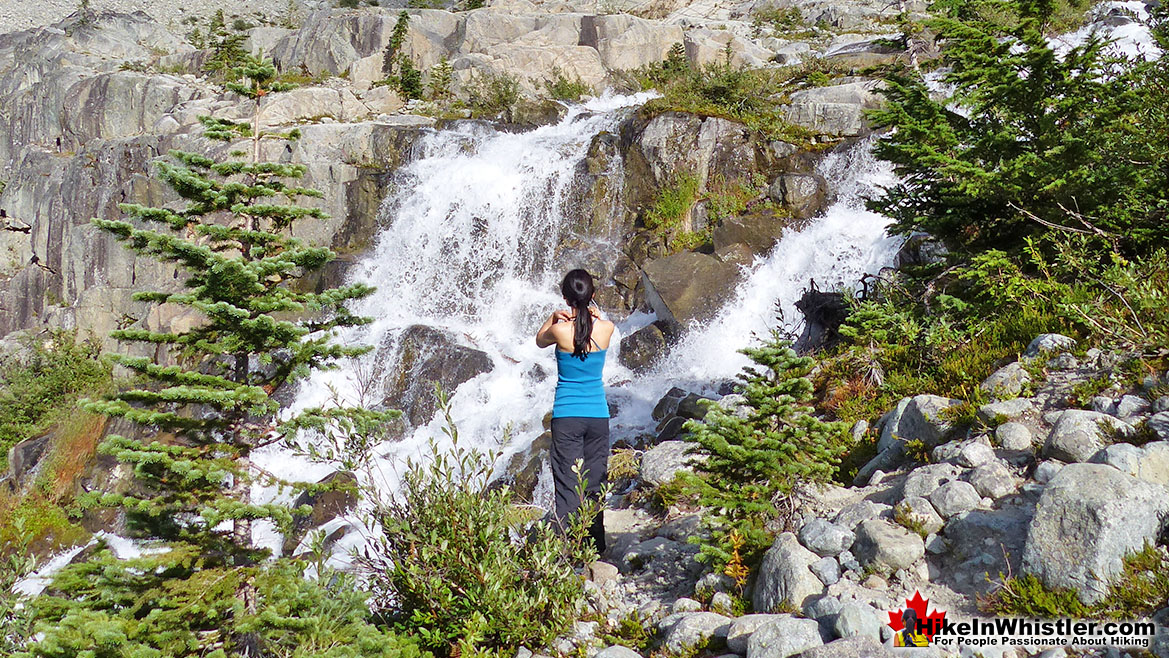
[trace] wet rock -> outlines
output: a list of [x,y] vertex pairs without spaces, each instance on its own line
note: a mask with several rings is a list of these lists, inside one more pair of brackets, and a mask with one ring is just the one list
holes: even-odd
[[284,540],[283,549],[285,554],[291,554],[297,546],[307,530],[318,527],[348,512],[357,503],[357,479],[353,474],[345,471],[337,471],[321,479],[318,484],[328,486],[332,489],[313,494],[303,491],[293,502],[293,510],[306,505],[312,509],[307,516],[295,516],[293,531]]
[[774,200],[785,205],[795,217],[803,219],[811,217],[819,213],[823,208],[827,199],[827,183],[821,176],[814,174],[787,174],[776,179],[769,189],[768,195]]
[[817,518],[807,523],[800,529],[799,538],[803,545],[820,556],[834,556],[849,548],[853,544],[855,537],[854,533],[847,528]]
[[862,565],[871,565],[891,572],[911,566],[924,556],[924,544],[922,538],[904,528],[882,520],[869,520],[861,523],[857,529],[857,540],[851,549]]
[[1067,410],[1060,414],[1048,437],[1043,450],[1044,456],[1071,463],[1087,461],[1110,441],[1102,426],[1109,426],[1111,430],[1130,437],[1135,431],[1130,425],[1109,415],[1083,410]]
[[666,350],[666,340],[662,331],[655,324],[650,324],[621,339],[620,344],[619,361],[626,367],[635,372],[642,373],[649,371]]
[[809,597],[820,594],[823,588],[822,583],[810,570],[810,566],[818,560],[819,556],[800,545],[795,535],[789,532],[780,534],[764,556],[753,592],[753,602],[755,610],[765,612],[775,611],[784,607],[800,608]]
[[787,617],[765,623],[750,636],[748,643],[747,658],[788,658],[823,643],[820,635],[818,623],[814,620]]
[[709,320],[720,309],[729,292],[738,283],[740,272],[737,267],[720,262],[712,256],[694,252],[683,252],[649,262],[644,267],[643,278],[647,299],[661,321],[665,322],[672,332],[683,333],[692,322]]
[[9,449],[8,458],[9,469],[14,478],[18,481],[35,467],[43,455],[49,442],[49,435],[22,440]]
[[[712,242],[716,250],[716,256],[722,262],[735,265],[750,265],[754,255],[765,255],[769,253],[779,237],[790,224],[790,220],[779,216],[770,210],[763,209],[753,210],[739,216],[723,219],[712,231]],[[736,245],[742,245],[747,248],[748,254],[732,253],[728,259],[727,251]]]
[[923,232],[916,232],[909,235],[898,251],[894,258],[893,267],[899,269],[906,266],[916,266],[936,264],[945,261],[949,251],[942,242]]
[[677,415],[687,419],[702,420],[706,415],[708,410],[707,403],[701,403],[700,401],[712,399],[695,393],[691,393],[678,402]]
[[1169,489],[1139,480],[1108,466],[1093,464],[1068,464],[1045,487],[1028,531],[1023,557],[1023,570],[1040,578],[1049,587],[1075,588],[1082,603],[1093,604],[1106,596],[1109,586],[1121,571],[1123,558],[1157,539],[1169,520]]
[[424,325],[412,325],[405,330],[398,340],[399,363],[384,380],[384,405],[401,410],[410,423],[416,426],[428,422],[438,408],[433,386],[438,382],[445,391],[452,392],[461,384],[493,368],[492,360],[486,352],[459,344],[451,333]]

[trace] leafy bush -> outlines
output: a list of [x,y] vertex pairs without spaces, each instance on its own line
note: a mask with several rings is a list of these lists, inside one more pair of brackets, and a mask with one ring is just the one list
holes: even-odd
[[520,99],[520,83],[514,76],[504,73],[489,73],[473,77],[468,90],[468,101],[476,116],[483,117],[496,117],[513,107]]
[[400,489],[393,497],[376,499],[376,517],[383,531],[375,540],[376,550],[359,560],[368,572],[374,606],[398,629],[420,637],[426,646],[444,654],[513,650],[519,646],[543,646],[569,628],[583,596],[583,580],[574,572],[573,563],[588,563],[596,559],[587,531],[598,508],[595,503],[587,505],[565,534],[543,520],[528,525],[515,510],[513,493],[509,488],[488,486],[497,454],[461,447],[445,398],[440,393],[440,407],[447,419],[446,430],[454,446],[449,452],[440,452],[432,442],[433,458],[428,464],[409,462]]
[[698,495],[699,504],[713,508],[707,517],[711,533],[709,539],[699,538],[702,559],[723,567],[731,563],[734,551],[739,551],[746,562],[753,562],[771,543],[776,527],[789,523],[795,496],[807,485],[829,481],[845,448],[846,425],[818,419],[809,405],[814,387],[806,376],[813,363],[811,358],[798,356],[777,333],[772,339],[759,347],[742,350],[756,365],[747,367],[739,376],[739,390],[746,400],[738,410],[711,403],[703,421],[688,421],[685,427],[689,439],[697,444],[693,451],[708,456],[706,461],[696,463],[696,473],[681,476]]
[[545,81],[545,86],[552,98],[564,101],[579,101],[582,97],[593,94],[592,88],[575,75],[570,78],[558,67],[554,67],[552,71],[553,79]]
[[22,346],[30,353],[26,361],[14,358],[0,365],[0,470],[8,468],[8,449],[20,441],[44,434],[52,424],[74,409],[77,400],[82,396],[103,392],[111,383],[111,366],[100,359],[100,345],[94,338],[79,342],[74,332],[58,330],[39,337],[28,337]]
[[36,565],[35,559],[30,556],[17,553],[0,559],[0,655],[11,655],[24,646],[28,638],[32,637],[32,614],[22,600],[23,596],[12,590],[18,581],[33,571]]

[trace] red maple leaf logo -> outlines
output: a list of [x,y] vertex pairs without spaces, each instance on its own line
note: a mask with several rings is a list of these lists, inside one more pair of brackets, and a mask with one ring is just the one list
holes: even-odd
[[[926,614],[929,604],[929,600],[923,599],[919,591],[915,591],[913,598],[906,600],[907,607],[915,612],[918,620],[921,633],[925,635],[928,640],[932,641],[936,632],[940,630],[945,618],[945,611],[934,610],[934,612]],[[888,625],[896,633],[904,628],[903,618],[904,608],[888,613],[890,621]]]

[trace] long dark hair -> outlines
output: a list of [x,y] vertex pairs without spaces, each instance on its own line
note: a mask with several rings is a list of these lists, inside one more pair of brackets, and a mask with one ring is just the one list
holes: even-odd
[[566,274],[561,285],[561,292],[568,303],[576,312],[573,343],[574,349],[572,355],[584,360],[589,352],[589,345],[593,324],[593,319],[589,309],[595,290],[593,278],[588,272],[582,269],[574,269]]

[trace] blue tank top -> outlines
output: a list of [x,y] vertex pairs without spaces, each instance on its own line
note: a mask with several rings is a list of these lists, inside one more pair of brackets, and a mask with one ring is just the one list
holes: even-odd
[[553,411],[553,418],[572,417],[597,418],[609,418],[609,412],[602,381],[602,373],[605,360],[606,349],[588,353],[583,360],[557,348],[555,348],[558,370],[558,378]]

